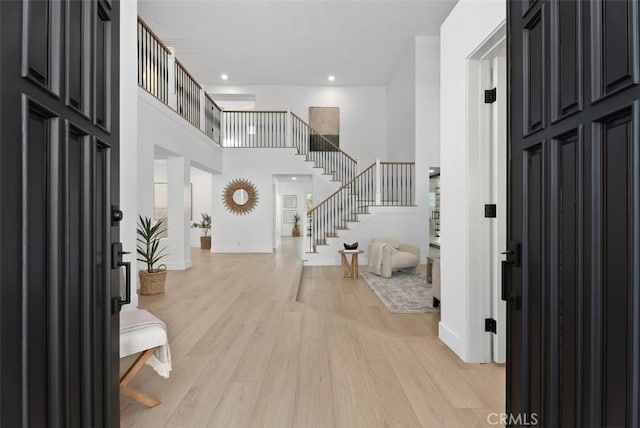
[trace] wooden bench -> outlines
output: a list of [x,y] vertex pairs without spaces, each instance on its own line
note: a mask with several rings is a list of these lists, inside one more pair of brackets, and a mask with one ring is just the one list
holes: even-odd
[[133,310],[131,311],[123,311],[120,315],[120,358],[135,354],[141,353],[131,366],[127,369],[120,379],[120,393],[149,407],[155,407],[161,402],[129,386],[130,382],[159,348],[168,344],[167,333],[163,322],[147,311],[141,310]]

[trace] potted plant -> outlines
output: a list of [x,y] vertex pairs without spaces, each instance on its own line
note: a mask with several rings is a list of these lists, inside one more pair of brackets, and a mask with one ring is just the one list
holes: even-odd
[[294,225],[292,229],[292,236],[296,237],[300,236],[300,231],[299,227],[301,219],[301,217],[297,212],[293,215]]
[[149,217],[143,217],[140,214],[137,227],[137,253],[139,257],[137,260],[146,264],[146,269],[139,271],[140,285],[140,294],[145,295],[152,295],[164,292],[166,277],[166,265],[161,264],[155,267],[160,260],[167,255],[163,253],[167,247],[160,248],[160,235],[164,233],[167,229],[162,229],[163,219],[159,219],[154,221]]
[[200,237],[201,249],[211,249],[211,236],[209,236],[209,232],[212,227],[212,220],[211,216],[205,213],[201,213],[202,218],[200,222],[192,224],[192,228],[198,228],[202,230],[202,236]]

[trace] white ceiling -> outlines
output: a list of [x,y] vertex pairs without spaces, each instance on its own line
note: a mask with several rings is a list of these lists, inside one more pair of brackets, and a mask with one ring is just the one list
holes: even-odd
[[[206,85],[387,85],[399,56],[409,47],[414,35],[438,36],[441,24],[458,0],[381,0],[375,1],[353,0],[328,1],[312,0],[263,0],[259,1],[231,0],[196,1],[190,0],[140,0],[138,4],[139,14],[167,45],[175,48],[177,56],[200,82]],[[229,81],[222,81],[220,76],[223,72],[229,75]],[[331,73],[337,79],[331,84],[327,79]]]

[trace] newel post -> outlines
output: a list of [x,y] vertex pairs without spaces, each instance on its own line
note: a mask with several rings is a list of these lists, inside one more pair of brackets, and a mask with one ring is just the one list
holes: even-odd
[[200,98],[200,110],[199,114],[200,120],[200,130],[206,133],[207,132],[206,115],[206,104],[205,93],[204,89],[200,88],[199,94]]
[[168,106],[172,108],[175,111],[177,111],[177,99],[176,86],[175,63],[176,59],[175,54],[175,49],[170,47],[169,48],[170,53],[167,57],[167,64],[168,92]]
[[293,139],[292,124],[293,124],[291,112],[290,110],[287,110],[286,119],[286,147],[293,147]]
[[219,143],[223,148],[226,144],[226,115],[224,109],[222,108],[220,112],[220,139]]
[[375,205],[381,205],[381,171],[380,158],[375,158]]

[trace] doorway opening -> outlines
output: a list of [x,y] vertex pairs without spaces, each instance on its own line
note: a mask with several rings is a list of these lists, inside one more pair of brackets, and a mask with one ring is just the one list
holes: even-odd
[[506,251],[507,209],[506,189],[507,177],[507,120],[506,29],[504,24],[470,56],[467,63],[468,71],[468,133],[467,137],[470,199],[469,208],[469,237],[468,258],[470,262],[469,278],[476,278],[478,282],[469,299],[480,303],[470,310],[470,349],[475,349],[478,361],[502,363],[506,362],[506,305],[501,299],[501,262],[504,257],[501,253]]
[[313,181],[311,175],[275,174],[273,178],[274,192],[274,206],[273,245],[274,251],[278,251],[285,241],[293,241],[288,246],[295,246],[297,254],[301,257],[309,239],[306,232],[308,228],[307,219],[307,211],[308,201],[313,194]]

